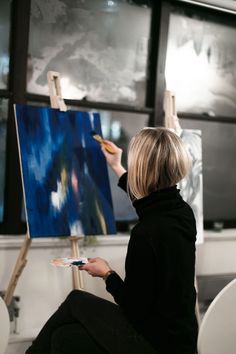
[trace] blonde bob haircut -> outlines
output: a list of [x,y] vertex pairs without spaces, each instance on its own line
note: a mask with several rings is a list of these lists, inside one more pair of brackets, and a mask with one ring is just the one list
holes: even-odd
[[131,199],[139,199],[145,197],[154,191],[170,187],[175,185],[187,175],[191,165],[190,158],[181,139],[172,131],[166,128],[145,128],[132,138],[132,139],[129,145],[128,154],[128,188]]

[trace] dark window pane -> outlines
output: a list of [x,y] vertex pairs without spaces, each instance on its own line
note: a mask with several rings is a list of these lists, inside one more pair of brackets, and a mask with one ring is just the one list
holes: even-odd
[[236,142],[236,124],[227,124],[204,121],[196,121],[181,119],[181,125],[183,128],[196,129],[200,129],[202,132],[202,143],[203,165],[203,191],[204,213],[204,219],[207,221],[211,221],[215,222],[220,221],[235,221],[236,225],[236,166],[235,162]]
[[7,0],[1,0],[0,3],[0,89],[6,89],[8,85],[9,60],[9,44],[10,22],[10,11],[11,1]]
[[6,149],[6,136],[7,124],[8,104],[8,100],[4,99],[0,99],[0,221],[4,220],[3,219],[4,203],[4,198],[5,178],[5,169]]
[[[102,128],[104,138],[112,141],[123,149],[123,158],[122,162],[125,167],[127,167],[127,150],[130,139],[139,131],[144,127],[148,125],[148,115],[133,114],[120,112],[116,112],[100,111],[101,118]],[[126,193],[119,188],[117,186],[118,179],[114,173],[110,168],[109,173],[113,204],[115,216],[116,221],[121,222],[128,223],[133,221],[137,219],[137,216]]]
[[22,204],[21,219],[22,222],[26,222],[25,206],[24,200],[23,200]]
[[48,90],[46,74],[49,70],[59,71],[62,77],[61,84],[64,98],[80,99],[84,98],[91,101],[111,102],[142,106],[145,104],[146,76],[150,19],[151,10],[149,8],[131,4],[126,1],[115,0],[111,1],[101,0],[69,0],[51,0],[47,1],[31,0],[31,17],[29,43],[28,80],[27,92],[48,95]]
[[235,58],[236,54],[236,31],[235,26],[231,26],[227,23],[225,24],[213,22],[203,17],[194,15],[192,16],[182,13],[172,13],[170,19],[168,43],[165,75],[166,77],[167,89],[176,92],[178,108],[178,112],[188,112],[200,114],[206,113],[212,116],[231,116],[236,117],[236,62]]

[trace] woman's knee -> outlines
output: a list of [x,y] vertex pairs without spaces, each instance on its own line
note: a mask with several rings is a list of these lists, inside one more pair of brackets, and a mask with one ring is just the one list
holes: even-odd
[[72,290],[67,297],[65,301],[67,302],[74,303],[74,302],[78,304],[79,302],[81,305],[89,302],[90,303],[95,301],[100,298],[92,294],[82,290]]
[[72,290],[68,295],[65,300],[65,302],[69,302],[78,301],[78,300],[82,295],[81,293],[83,292],[80,290]]
[[[83,349],[90,348],[92,344],[93,340],[87,332],[83,327],[83,326],[78,323],[74,324],[69,324],[62,326],[55,330],[52,336],[51,341],[51,354],[69,353],[68,354],[80,352],[84,352]],[[96,350],[93,352],[96,354]]]
[[51,347],[54,348],[59,348],[64,349],[70,347],[71,349],[75,347],[75,350],[78,346],[78,337],[84,333],[84,331],[79,324],[75,323],[77,324],[70,324],[64,325],[56,329],[53,333],[51,339]]

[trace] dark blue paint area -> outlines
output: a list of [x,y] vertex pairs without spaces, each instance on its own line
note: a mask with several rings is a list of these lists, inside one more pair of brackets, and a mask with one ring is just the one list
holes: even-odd
[[70,264],[76,266],[81,266],[87,264],[85,262],[81,261],[75,261]]
[[91,135],[91,131],[95,131],[102,136],[99,113],[92,113],[71,111],[63,112],[50,108],[16,105],[16,115],[24,189],[25,190],[26,212],[29,229],[30,237],[44,237],[80,235],[116,234],[111,196],[106,162],[99,145]]

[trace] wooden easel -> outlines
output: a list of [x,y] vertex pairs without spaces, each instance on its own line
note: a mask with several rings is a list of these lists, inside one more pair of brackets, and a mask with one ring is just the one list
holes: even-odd
[[178,117],[177,118],[176,101],[175,95],[173,92],[166,90],[164,93],[164,109],[165,113],[164,124],[166,128],[172,129],[179,135],[182,129],[181,129]]
[[[4,296],[4,300],[7,306],[9,306],[12,300],[13,295],[19,278],[23,270],[27,263],[27,256],[32,240],[29,236],[29,233],[27,232],[24,239],[23,243],[12,274],[5,294]],[[59,109],[62,111],[67,111],[67,108],[61,95],[60,76],[59,72],[49,71],[47,74],[49,90],[51,106],[53,108]],[[73,289],[83,289],[83,281],[81,273],[77,267],[72,267],[72,279]],[[83,238],[83,236],[71,236],[69,238],[71,245],[71,257],[79,258],[80,254],[78,244],[79,240]]]
[[[61,111],[68,111],[61,93],[60,74],[59,72],[52,71],[48,71],[47,76],[49,91],[51,107],[57,109]],[[83,287],[83,282],[82,275],[78,268],[76,267],[72,267],[72,275],[73,289],[82,289]],[[80,257],[79,248],[78,244],[79,240],[83,238],[83,236],[73,236],[69,238],[71,243],[71,256],[74,257],[78,258]]]
[[31,239],[30,239],[28,234],[26,234],[23,243],[21,247],[20,252],[18,257],[11,277],[9,283],[8,287],[4,296],[4,300],[7,306],[9,306],[11,302],[17,283],[20,276],[23,270],[26,265],[27,261],[26,257],[30,246],[31,244]]
[[[180,125],[178,116],[177,115],[176,102],[176,98],[174,93],[170,91],[166,90],[164,93],[164,110],[165,112],[164,125],[166,128],[173,129],[179,136],[181,133],[182,129]],[[200,324],[200,313],[198,299],[198,288],[196,274],[194,280],[196,292],[197,293],[195,311],[198,324],[199,326]]]

